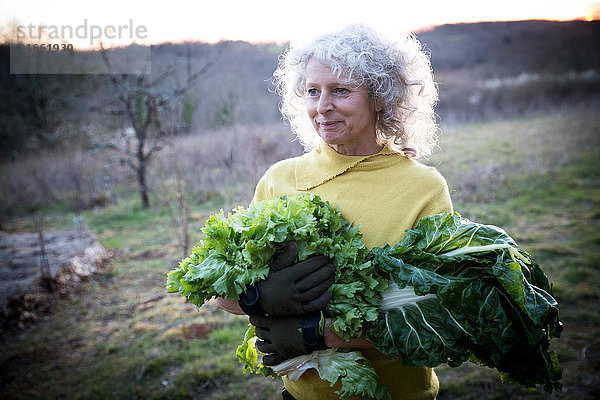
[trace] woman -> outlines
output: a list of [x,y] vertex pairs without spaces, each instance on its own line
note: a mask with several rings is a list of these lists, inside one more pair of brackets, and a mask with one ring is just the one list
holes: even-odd
[[[433,109],[437,94],[428,59],[413,36],[408,35],[395,42],[387,41],[369,27],[355,25],[321,37],[305,47],[291,47],[282,59],[274,75],[283,98],[282,112],[308,152],[301,156],[281,161],[270,167],[258,183],[253,202],[304,191],[316,193],[340,210],[344,219],[360,226],[364,243],[370,248],[398,242],[423,216],[453,211],[445,179],[434,169],[414,161],[414,156],[428,156],[434,146],[437,132]],[[322,348],[347,347],[360,349],[369,360],[394,399],[434,399],[438,391],[438,381],[432,369],[403,367],[398,361],[386,359],[362,336],[347,343],[331,331],[326,320],[323,334],[318,334],[318,320],[314,313],[324,308],[331,295],[325,290],[331,283],[332,268],[325,257],[317,257],[292,266],[295,250],[292,243],[276,261],[268,278],[241,298],[239,304],[224,300],[219,301],[220,306],[230,312],[249,314],[259,339],[258,348],[266,354],[264,364],[274,365],[288,358]],[[331,387],[311,368],[294,383],[284,377],[285,397],[301,400],[335,399],[339,383]],[[277,300],[291,303],[277,308]]]

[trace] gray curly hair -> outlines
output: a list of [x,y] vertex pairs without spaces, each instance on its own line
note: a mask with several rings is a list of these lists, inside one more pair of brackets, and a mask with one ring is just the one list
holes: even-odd
[[342,76],[359,85],[365,84],[371,96],[383,106],[377,117],[377,137],[380,142],[405,155],[424,157],[431,153],[436,143],[438,135],[434,106],[438,98],[428,55],[422,49],[420,42],[411,34],[402,35],[400,40],[390,41],[371,28],[363,25],[353,25],[320,37],[305,46],[292,45],[280,56],[278,69],[273,74],[278,93],[282,96],[281,113],[288,120],[294,133],[307,151],[316,147],[320,140],[306,112],[305,71],[309,59],[314,57],[324,65],[328,65],[340,80]]

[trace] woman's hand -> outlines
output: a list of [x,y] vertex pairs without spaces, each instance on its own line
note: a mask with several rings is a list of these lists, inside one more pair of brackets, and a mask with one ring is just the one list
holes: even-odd
[[300,316],[277,317],[263,316],[250,316],[250,323],[255,326],[255,333],[259,339],[256,343],[256,347],[266,355],[263,358],[263,363],[268,366],[271,366],[279,364],[287,359],[310,353],[314,351],[326,349],[323,334],[319,332],[319,326],[321,319],[321,313],[313,313]]
[[262,315],[266,314],[273,316],[296,315],[319,311],[325,308],[332,296],[328,289],[334,282],[334,267],[326,256],[315,256],[301,262],[293,264],[298,254],[297,242],[290,242],[284,248],[281,254],[274,258],[270,268],[270,273],[267,278],[248,288],[247,292],[241,295],[239,303],[241,308],[249,315]]

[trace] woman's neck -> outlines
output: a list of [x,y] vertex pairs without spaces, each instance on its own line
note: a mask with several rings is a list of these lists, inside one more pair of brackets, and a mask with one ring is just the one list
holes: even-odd
[[328,146],[338,153],[343,155],[354,156],[364,156],[371,155],[375,154],[379,152],[383,149],[384,145],[377,142],[375,143],[354,148],[352,146],[348,146],[344,144],[328,144]]

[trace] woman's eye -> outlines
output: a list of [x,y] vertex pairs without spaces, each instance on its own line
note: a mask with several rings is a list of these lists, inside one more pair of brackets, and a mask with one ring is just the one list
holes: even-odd
[[344,88],[336,88],[335,91],[337,94],[346,94],[350,91],[348,89]]
[[307,96],[309,97],[313,97],[318,96],[318,91],[315,89],[308,89],[307,92]]

